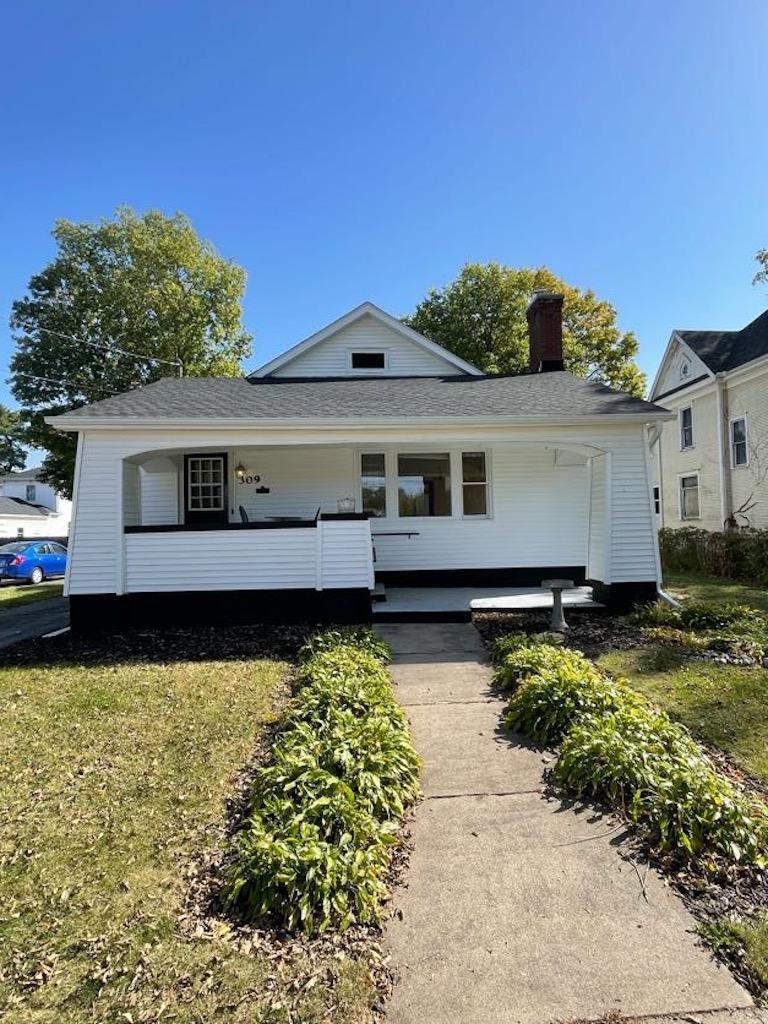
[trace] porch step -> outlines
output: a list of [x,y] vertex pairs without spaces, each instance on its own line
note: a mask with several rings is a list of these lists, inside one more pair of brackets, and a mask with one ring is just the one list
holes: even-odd
[[381,582],[377,582],[371,592],[371,599],[374,603],[379,602],[386,602],[387,599],[385,585]]
[[458,610],[452,611],[395,611],[379,610],[374,606],[372,613],[372,619],[374,623],[462,623],[471,622],[472,614],[470,610],[462,611]]

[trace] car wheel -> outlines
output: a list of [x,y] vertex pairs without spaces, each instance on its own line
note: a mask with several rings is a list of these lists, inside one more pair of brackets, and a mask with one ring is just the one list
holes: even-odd
[[39,565],[33,569],[30,578],[30,582],[35,585],[40,584],[44,578],[44,574],[42,569]]

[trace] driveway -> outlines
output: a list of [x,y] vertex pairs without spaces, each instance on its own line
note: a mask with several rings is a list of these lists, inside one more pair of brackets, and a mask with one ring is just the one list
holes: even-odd
[[503,702],[490,687],[491,675],[477,633],[470,624],[380,625],[376,630],[394,646],[392,675],[424,763],[424,800],[417,806],[413,828],[414,851],[385,933],[397,980],[387,1014],[388,1024],[529,1024],[601,1017],[617,1010],[625,1015],[692,1020],[692,1015],[722,1010],[729,1021],[756,1020],[751,996],[697,943],[694,919],[656,873],[634,865],[621,829],[589,809],[579,811],[546,796],[544,775],[551,756],[499,727]]
[[35,602],[0,612],[0,650],[20,641],[33,639],[69,625],[69,613],[68,598],[58,597],[48,600]]

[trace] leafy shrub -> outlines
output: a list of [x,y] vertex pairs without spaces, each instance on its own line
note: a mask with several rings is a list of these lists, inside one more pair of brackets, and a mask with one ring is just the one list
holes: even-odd
[[768,842],[768,820],[765,809],[748,798],[717,770],[684,728],[671,722],[663,711],[637,702],[633,707],[622,704],[610,715],[578,724],[566,737],[555,770],[556,778],[570,791],[608,801],[622,808],[630,820],[644,826],[654,847],[691,856],[716,853],[735,861],[764,864]]
[[500,667],[505,661],[508,655],[523,649],[542,645],[551,646],[562,644],[563,638],[558,634],[541,633],[537,634],[512,633],[499,636],[492,641],[489,652],[491,661],[494,666]]
[[531,676],[566,663],[571,663],[593,671],[593,667],[582,655],[548,643],[537,643],[533,645],[520,646],[506,654],[493,676],[495,681],[502,689],[515,689],[521,681]]
[[325,630],[311,637],[301,648],[299,652],[299,660],[304,661],[317,653],[334,650],[340,646],[351,647],[367,652],[382,662],[389,662],[391,658],[391,649],[389,645],[375,634],[372,629],[366,626],[351,626]]
[[623,700],[630,705],[641,699],[635,692],[603,676],[586,658],[573,652],[555,650],[559,658],[551,658],[551,663],[539,672],[528,676],[508,702],[504,721],[510,729],[528,736],[545,745],[557,743],[577,723],[589,717],[601,717],[616,709]]
[[556,777],[568,791],[611,802],[645,830],[655,847],[684,857],[715,856],[762,866],[768,859],[768,810],[722,775],[684,727],[672,722],[666,713],[652,705],[624,681],[605,677],[582,654],[540,645],[516,650],[507,655],[502,669],[520,684],[508,703],[506,724],[542,743],[563,742],[555,770]]
[[389,651],[369,642],[360,631],[335,631],[304,647],[306,660],[297,673],[298,690],[273,750],[272,762],[258,771],[251,791],[250,817],[234,841],[234,859],[225,884],[225,901],[255,918],[267,915],[286,927],[313,932],[377,919],[386,888],[384,881],[398,820],[418,794],[419,760],[411,742],[405,714],[398,705],[384,664]]
[[636,610],[630,617],[635,623],[652,626],[644,631],[650,638],[662,643],[679,643],[690,648],[715,650],[759,660],[763,658],[768,650],[768,614],[757,609],[737,604],[719,604],[711,602],[688,602],[678,608],[658,602]]
[[744,582],[762,585],[768,584],[768,531],[745,529],[711,532],[694,528],[674,529],[665,528],[658,531],[662,563],[665,570],[675,572],[698,572]]
[[703,650],[709,648],[709,643],[706,638],[700,636],[696,633],[668,626],[652,626],[643,629],[643,635],[655,643],[694,650]]

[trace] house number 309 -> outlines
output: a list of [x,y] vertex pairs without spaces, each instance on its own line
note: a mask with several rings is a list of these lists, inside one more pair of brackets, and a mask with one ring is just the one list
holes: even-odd
[[256,484],[260,483],[261,479],[260,475],[248,475],[243,478],[242,482],[245,484]]

